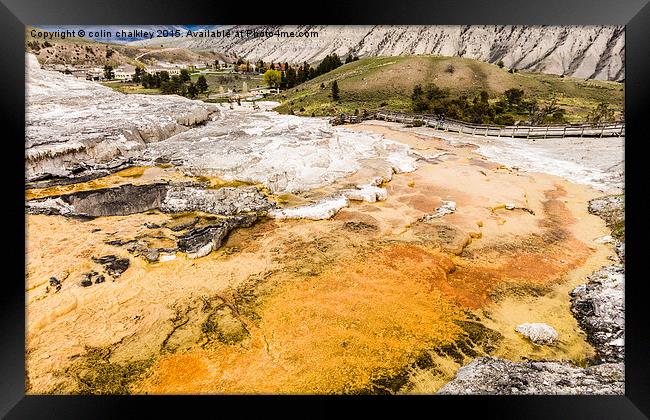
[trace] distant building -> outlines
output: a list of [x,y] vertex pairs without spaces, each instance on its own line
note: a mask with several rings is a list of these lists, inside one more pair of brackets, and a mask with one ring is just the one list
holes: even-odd
[[121,81],[123,82],[132,80],[135,73],[135,67],[130,65],[123,65],[125,66],[120,66],[113,70],[115,80]]
[[235,69],[235,64],[231,63],[220,63],[219,66],[219,70],[232,71],[236,70]]
[[194,72],[202,70],[204,70],[210,67],[210,65],[206,63],[194,63],[188,65],[187,68],[189,71]]
[[88,69],[82,68],[77,68],[79,69],[74,69],[70,70],[71,73],[75,78],[80,79],[87,79],[87,77]]
[[156,73],[165,72],[166,72],[171,76],[176,75],[180,75],[181,71],[181,67],[163,67],[157,66],[159,67],[148,67],[144,70],[149,74],[152,75]]
[[86,72],[86,78],[87,80],[100,81],[104,80],[104,72],[103,68],[93,67],[94,68],[87,69]]

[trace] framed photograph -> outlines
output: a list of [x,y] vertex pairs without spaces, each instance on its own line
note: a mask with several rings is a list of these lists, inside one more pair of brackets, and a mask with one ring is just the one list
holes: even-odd
[[1,413],[9,418],[114,418],[136,409],[182,410],[187,401],[214,410],[215,400],[232,408],[282,408],[300,400],[327,409],[330,402],[379,402],[379,408],[420,403],[435,411],[442,407],[502,418],[646,418],[650,412],[644,294],[638,228],[626,232],[626,214],[641,214],[634,204],[643,194],[642,151],[648,92],[648,6],[645,1],[481,2],[351,2],[324,5],[242,4],[115,2],[103,4],[2,0],[2,36],[6,162],[11,194],[10,245],[10,267],[3,300]]

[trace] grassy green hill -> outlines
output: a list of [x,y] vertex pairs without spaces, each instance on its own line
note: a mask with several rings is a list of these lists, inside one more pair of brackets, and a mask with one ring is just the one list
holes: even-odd
[[[514,88],[523,89],[527,98],[545,101],[556,98],[560,106],[566,110],[569,121],[581,121],[599,102],[605,102],[622,111],[624,97],[623,84],[615,82],[588,80],[528,72],[509,73],[508,69],[484,62],[458,57],[420,56],[366,58],[350,63],[286,91],[274,98],[282,103],[276,110],[282,113],[293,112],[298,115],[334,115],[341,112],[353,113],[357,108],[360,112],[382,108],[398,111],[411,111],[411,94],[415,85],[433,83],[439,87],[448,90],[451,97],[467,96],[474,97],[482,90],[487,90],[491,101],[496,101],[506,89]],[[338,83],[341,99],[335,103],[331,98],[331,84],[335,79]]]

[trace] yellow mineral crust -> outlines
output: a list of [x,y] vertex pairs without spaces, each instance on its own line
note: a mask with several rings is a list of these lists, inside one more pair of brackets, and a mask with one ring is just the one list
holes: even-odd
[[[429,155],[445,154],[435,161],[419,162],[416,172],[395,175],[385,185],[389,198],[375,203],[353,202],[328,221],[263,220],[249,228],[235,230],[220,249],[194,261],[179,253],[174,260],[152,263],[131,256],[131,267],[116,280],[85,288],[78,285],[81,274],[95,267],[89,257],[111,254],[129,257],[125,249],[104,242],[146,236],[163,242],[170,231],[145,227],[145,223],[174,223],[174,216],[155,212],[83,221],[56,216],[32,215],[27,216],[27,369],[29,393],[112,392],[151,393],[293,393],[434,392],[477,355],[491,354],[513,360],[553,358],[583,363],[593,352],[570,313],[568,292],[614,254],[609,246],[593,240],[608,233],[603,221],[587,212],[587,202],[599,193],[551,175],[503,170],[479,157],[471,147],[455,147],[437,139],[366,123],[353,129],[371,131],[410,145],[417,152]],[[555,346],[534,346],[513,330],[522,322],[545,322],[558,330],[561,339]],[[50,275],[64,279],[59,293],[45,292]],[[457,210],[439,217],[426,218],[450,200]],[[116,185],[117,174],[91,185]],[[299,203],[307,197],[286,196],[277,201]],[[147,182],[170,175],[166,172],[154,174]],[[51,195],[53,191],[37,191],[33,197]],[[498,208],[502,203],[514,204],[515,209]]]

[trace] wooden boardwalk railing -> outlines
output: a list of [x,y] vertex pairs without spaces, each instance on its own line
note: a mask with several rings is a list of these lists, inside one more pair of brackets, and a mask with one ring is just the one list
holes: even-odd
[[476,124],[450,119],[441,119],[434,115],[401,113],[385,111],[378,111],[364,116],[343,114],[329,120],[333,124],[358,123],[364,120],[373,119],[412,124],[419,120],[425,126],[445,131],[484,136],[520,138],[554,138],[577,137],[619,137],[625,135],[625,126],[624,122],[600,124],[576,124],[535,126],[521,125],[507,126]]

